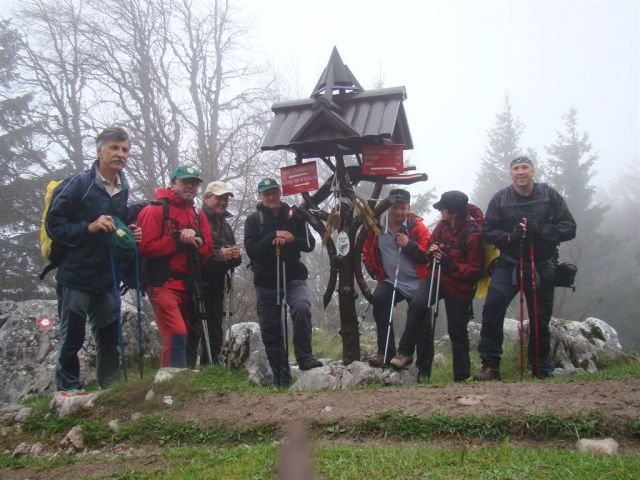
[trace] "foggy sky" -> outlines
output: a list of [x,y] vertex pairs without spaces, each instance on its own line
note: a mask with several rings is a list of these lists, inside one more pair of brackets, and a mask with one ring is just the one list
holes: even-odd
[[546,159],[545,146],[556,140],[556,131],[565,128],[562,117],[572,106],[578,109],[579,130],[589,132],[594,151],[599,153],[597,183],[609,183],[624,165],[639,158],[639,34],[640,12],[637,2],[395,1],[371,0],[357,1],[245,0],[239,3],[253,18],[251,32],[264,55],[294,87],[293,96],[308,97],[327,62],[334,44],[362,86],[370,89],[379,77],[386,87],[404,85],[409,93],[405,104],[415,150],[404,155],[430,176],[428,183],[440,192],[450,189],[471,190],[477,169],[487,144],[487,130],[493,126],[496,114],[502,110],[505,93],[509,94],[513,112],[526,126],[521,146],[535,148],[540,159]]

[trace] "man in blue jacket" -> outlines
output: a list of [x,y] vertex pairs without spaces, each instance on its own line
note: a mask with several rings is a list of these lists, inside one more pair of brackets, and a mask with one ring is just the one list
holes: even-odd
[[[129,185],[123,173],[127,163],[130,145],[127,132],[120,128],[106,128],[97,137],[97,159],[89,170],[77,174],[57,187],[45,221],[45,226],[51,238],[66,247],[67,251],[56,275],[59,319],[60,323],[60,339],[55,371],[57,390],[68,391],[81,389],[78,353],[85,341],[85,322],[88,321],[95,339],[97,355],[96,362],[98,384],[104,389],[118,379],[118,331],[116,301],[112,286],[109,237],[116,229],[114,216],[126,223],[130,220],[127,205]],[[142,231],[130,224],[135,241],[140,242]]]

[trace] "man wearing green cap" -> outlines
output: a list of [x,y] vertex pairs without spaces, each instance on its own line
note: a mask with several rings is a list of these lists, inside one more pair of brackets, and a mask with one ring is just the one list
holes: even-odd
[[[111,237],[117,230],[118,219],[127,222],[131,220],[127,205],[129,186],[123,172],[127,164],[130,144],[127,132],[121,128],[115,127],[103,130],[97,137],[97,159],[89,170],[76,174],[62,182],[56,189],[45,220],[45,226],[51,238],[66,248],[67,252],[63,259],[56,276],[60,330],[60,338],[55,370],[56,386],[60,392],[81,389],[79,353],[85,338],[85,325],[87,320],[95,339],[97,352],[96,365],[98,385],[105,388],[118,379],[118,315],[116,298],[112,287],[111,252]],[[134,225],[130,225],[135,241],[140,241],[143,232]]]
[[192,309],[191,300],[192,288],[190,282],[192,272],[199,267],[199,262],[204,260],[213,252],[209,225],[205,213],[195,208],[194,202],[201,180],[199,172],[191,166],[181,165],[172,172],[170,188],[161,188],[156,191],[156,198],[159,204],[146,206],[138,215],[138,222],[143,230],[142,240],[140,246],[141,255],[148,259],[144,281],[146,289],[155,312],[158,329],[163,340],[161,367],[187,367],[187,333],[196,320]]
[[274,385],[278,387],[289,387],[291,376],[285,347],[281,317],[281,303],[286,288],[286,301],[291,310],[293,326],[293,342],[296,359],[301,370],[309,370],[323,365],[312,355],[311,338],[312,334],[311,315],[311,304],[305,281],[308,276],[308,271],[300,259],[302,252],[311,252],[315,246],[315,240],[309,231],[304,218],[295,213],[287,204],[281,201],[281,189],[276,180],[267,177],[258,184],[259,203],[256,211],[248,216],[245,222],[245,233],[244,246],[251,261],[257,300],[257,313],[261,329],[262,338],[274,378]]

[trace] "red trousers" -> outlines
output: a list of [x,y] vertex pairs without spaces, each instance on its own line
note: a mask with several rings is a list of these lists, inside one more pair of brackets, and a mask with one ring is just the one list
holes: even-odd
[[163,341],[161,360],[161,367],[174,367],[183,368],[187,367],[186,354],[186,340],[191,316],[189,295],[185,292],[163,287],[152,286],[146,289],[154,309],[158,329]]

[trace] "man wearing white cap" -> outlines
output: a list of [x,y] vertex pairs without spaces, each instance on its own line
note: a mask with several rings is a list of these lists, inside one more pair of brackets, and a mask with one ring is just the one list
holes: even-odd
[[[227,211],[229,200],[234,195],[229,188],[221,181],[213,181],[207,185],[203,197],[203,210],[209,222],[213,244],[213,254],[208,258],[203,267],[203,289],[210,345],[213,363],[218,363],[223,339],[223,330],[222,326],[224,314],[223,308],[225,291],[231,295],[231,273],[233,269],[241,264],[241,249],[236,243],[233,231],[226,219],[234,216]],[[208,360],[201,357],[201,366]],[[203,352],[206,347],[203,342]],[[202,342],[206,341],[203,337]]]

